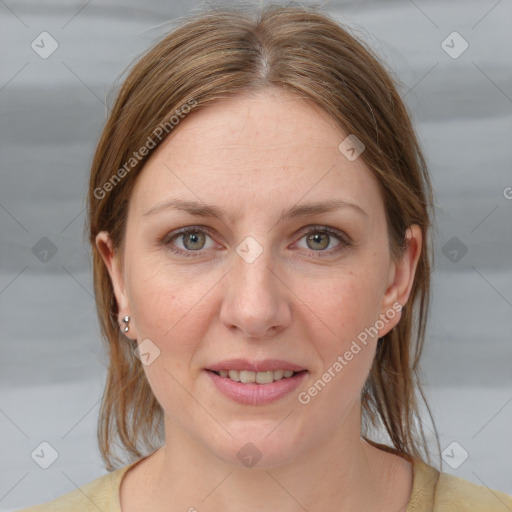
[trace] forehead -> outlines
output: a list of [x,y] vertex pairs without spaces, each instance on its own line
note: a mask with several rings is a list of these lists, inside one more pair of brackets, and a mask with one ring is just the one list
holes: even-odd
[[249,206],[263,211],[272,205],[295,204],[303,198],[309,201],[327,199],[358,200],[368,207],[377,206],[380,200],[378,187],[373,175],[361,158],[349,162],[337,147],[348,136],[327,113],[311,102],[285,93],[273,90],[251,95],[241,95],[219,101],[201,110],[193,111],[176,126],[171,134],[157,149],[146,164],[139,177],[132,196],[132,207],[140,213],[161,201],[176,197],[216,204],[236,206],[238,214]]
[[[321,143],[327,132],[336,132],[339,138],[343,133],[326,112],[309,100],[275,89],[266,89],[252,94],[241,94],[216,102],[197,112],[192,112],[171,138],[176,138],[176,144],[191,134],[191,129],[197,135],[207,138],[207,142],[218,145],[233,143],[239,146],[256,147],[264,146],[268,149],[286,143],[298,146],[298,138],[308,138],[313,145]],[[183,133],[184,126],[188,127],[188,133]],[[311,119],[313,113],[315,119]]]

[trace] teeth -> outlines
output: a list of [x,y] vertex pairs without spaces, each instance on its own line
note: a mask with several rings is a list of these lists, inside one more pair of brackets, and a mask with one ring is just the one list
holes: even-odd
[[267,384],[273,382],[274,378],[273,371],[269,371],[265,372],[257,372],[255,375],[255,379],[257,383],[262,384]]
[[221,370],[218,372],[221,377],[229,378],[235,382],[250,383],[267,384],[285,378],[289,378],[295,373],[290,370],[277,370],[273,371],[257,372],[244,370],[240,371],[236,370]]
[[240,381],[239,372],[240,371],[234,370],[229,370],[228,374],[230,379],[238,382]]

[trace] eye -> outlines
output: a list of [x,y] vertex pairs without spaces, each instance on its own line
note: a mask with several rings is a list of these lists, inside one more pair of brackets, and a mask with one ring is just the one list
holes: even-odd
[[[205,229],[197,227],[191,226],[176,232],[171,233],[162,239],[161,243],[165,246],[172,252],[181,256],[190,257],[197,257],[202,255],[202,249],[212,249],[215,245],[211,237]],[[317,257],[331,256],[351,245],[350,239],[343,232],[327,227],[321,227],[313,226],[301,237],[299,241],[305,240],[306,246],[300,247],[316,254]],[[210,239],[210,244],[208,245],[208,239]]]
[[[207,238],[211,238],[205,230],[194,227],[190,227],[177,232],[179,233],[174,233],[164,239],[163,244],[167,246],[172,252],[189,257],[190,256],[194,257],[199,256],[202,249],[208,249],[214,247],[212,242],[209,247],[206,244]],[[182,246],[175,247],[180,242]]]
[[[300,240],[305,240],[306,247],[303,246],[305,249],[320,253],[327,253],[331,255],[338,252],[344,248],[351,245],[348,237],[341,232],[327,227],[313,227],[308,230]],[[324,254],[320,254],[317,256],[324,256]]]

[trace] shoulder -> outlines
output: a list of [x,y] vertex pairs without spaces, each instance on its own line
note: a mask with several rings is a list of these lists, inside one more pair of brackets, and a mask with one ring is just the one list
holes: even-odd
[[94,480],[69,493],[63,495],[49,502],[31,507],[22,509],[16,512],[98,512],[98,510],[116,512],[120,512],[119,497],[119,490],[122,477],[131,466],[130,464]]
[[436,487],[434,511],[469,512],[510,512],[512,509],[512,496],[500,491],[495,490],[443,472],[439,474],[439,479]]
[[483,485],[479,485],[459,477],[441,471],[417,457],[414,461],[414,476],[412,494],[406,512],[512,512],[512,497],[503,492],[491,489]]

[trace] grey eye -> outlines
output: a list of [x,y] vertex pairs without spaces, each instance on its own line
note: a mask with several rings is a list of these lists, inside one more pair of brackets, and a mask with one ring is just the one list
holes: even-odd
[[180,235],[184,246],[188,250],[199,250],[204,248],[206,237],[204,233],[197,231],[191,231]]
[[306,237],[308,247],[313,250],[318,249],[322,250],[328,247],[330,240],[330,234],[317,232]]

